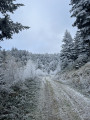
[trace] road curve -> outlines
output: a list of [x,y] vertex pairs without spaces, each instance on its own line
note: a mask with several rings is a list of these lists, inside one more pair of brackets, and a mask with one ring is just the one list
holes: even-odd
[[36,114],[36,120],[90,120],[90,99],[88,98],[86,98],[82,95],[73,89],[68,86],[56,81],[53,81],[51,77],[43,77],[43,78],[40,91],[39,98],[38,106]]

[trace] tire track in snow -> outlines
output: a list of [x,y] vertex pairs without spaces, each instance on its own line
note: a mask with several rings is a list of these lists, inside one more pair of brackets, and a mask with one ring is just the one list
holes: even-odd
[[81,94],[73,89],[66,85],[60,84],[61,87],[68,97],[73,105],[74,105],[79,113],[80,116],[85,120],[90,120],[90,99],[85,97],[83,97],[85,96]]
[[90,106],[89,102],[90,104],[89,98],[88,100],[83,96],[74,90],[65,85],[62,84],[54,81],[50,79],[52,78],[50,77],[44,77],[42,81],[41,90],[39,97],[39,101],[38,105],[37,116],[36,120],[90,120],[89,114],[88,114],[90,110]]

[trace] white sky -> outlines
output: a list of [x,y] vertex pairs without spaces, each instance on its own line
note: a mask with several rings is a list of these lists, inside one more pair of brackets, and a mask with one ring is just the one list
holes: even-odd
[[16,11],[15,10],[15,14],[12,15],[12,19],[15,21],[21,22],[24,25],[32,27],[28,30],[25,30],[21,32],[18,34],[14,35],[12,40],[6,40],[0,43],[1,46],[6,49],[10,49],[13,47],[15,47],[19,49],[23,49],[28,50],[33,53],[59,53],[61,49],[62,39],[66,29],[71,33],[71,34],[73,38],[76,32],[76,28],[73,28],[72,25],[74,21],[74,19],[69,16],[71,15],[70,12],[71,6],[69,5],[70,1],[71,0],[19,0],[20,2],[25,4],[25,6],[20,8]]

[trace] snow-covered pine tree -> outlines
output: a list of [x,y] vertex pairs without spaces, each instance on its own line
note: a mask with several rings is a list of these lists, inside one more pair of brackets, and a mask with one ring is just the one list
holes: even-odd
[[14,13],[14,11],[19,7],[24,5],[22,4],[16,4],[15,1],[17,0],[0,0],[0,13],[3,15],[0,15],[1,16],[0,19],[0,41],[3,41],[4,38],[8,39],[12,39],[12,35],[15,33],[20,33],[18,32],[24,29],[28,29],[30,27],[24,26],[21,25],[23,24],[16,22],[15,24],[10,18],[10,14],[7,13]]
[[79,55],[84,54],[88,55],[88,46],[89,48],[88,44],[84,44],[82,39],[83,39],[80,34],[80,32],[77,32],[74,40],[75,42],[75,47],[76,57],[77,59]]
[[81,66],[88,61],[88,52],[87,52],[89,48],[88,44],[84,44],[82,39],[83,39],[80,34],[81,33],[77,31],[76,35],[74,39],[74,48],[76,61],[75,62],[75,66],[80,67]]
[[[73,25],[73,26],[77,26],[79,30],[80,34],[80,36],[82,39],[84,45],[88,47],[89,50],[89,57],[90,55],[90,0],[71,0],[72,10],[71,8],[72,16],[70,17],[76,17],[76,19]],[[88,42],[88,46],[87,45]]]
[[60,55],[61,65],[61,69],[62,69],[66,68],[69,64],[69,62],[73,62],[74,57],[73,56],[73,50],[72,52],[73,46],[73,40],[69,32],[66,30],[63,40],[62,50],[61,51]]

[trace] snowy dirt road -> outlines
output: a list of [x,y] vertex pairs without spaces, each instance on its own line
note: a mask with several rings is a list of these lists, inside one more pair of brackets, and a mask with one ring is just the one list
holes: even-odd
[[38,107],[36,114],[36,120],[90,120],[90,99],[88,98],[86,98],[82,95],[68,86],[56,81],[52,80],[52,78],[48,76],[47,77],[43,77],[42,84],[41,83],[41,88],[39,96],[39,100]]

